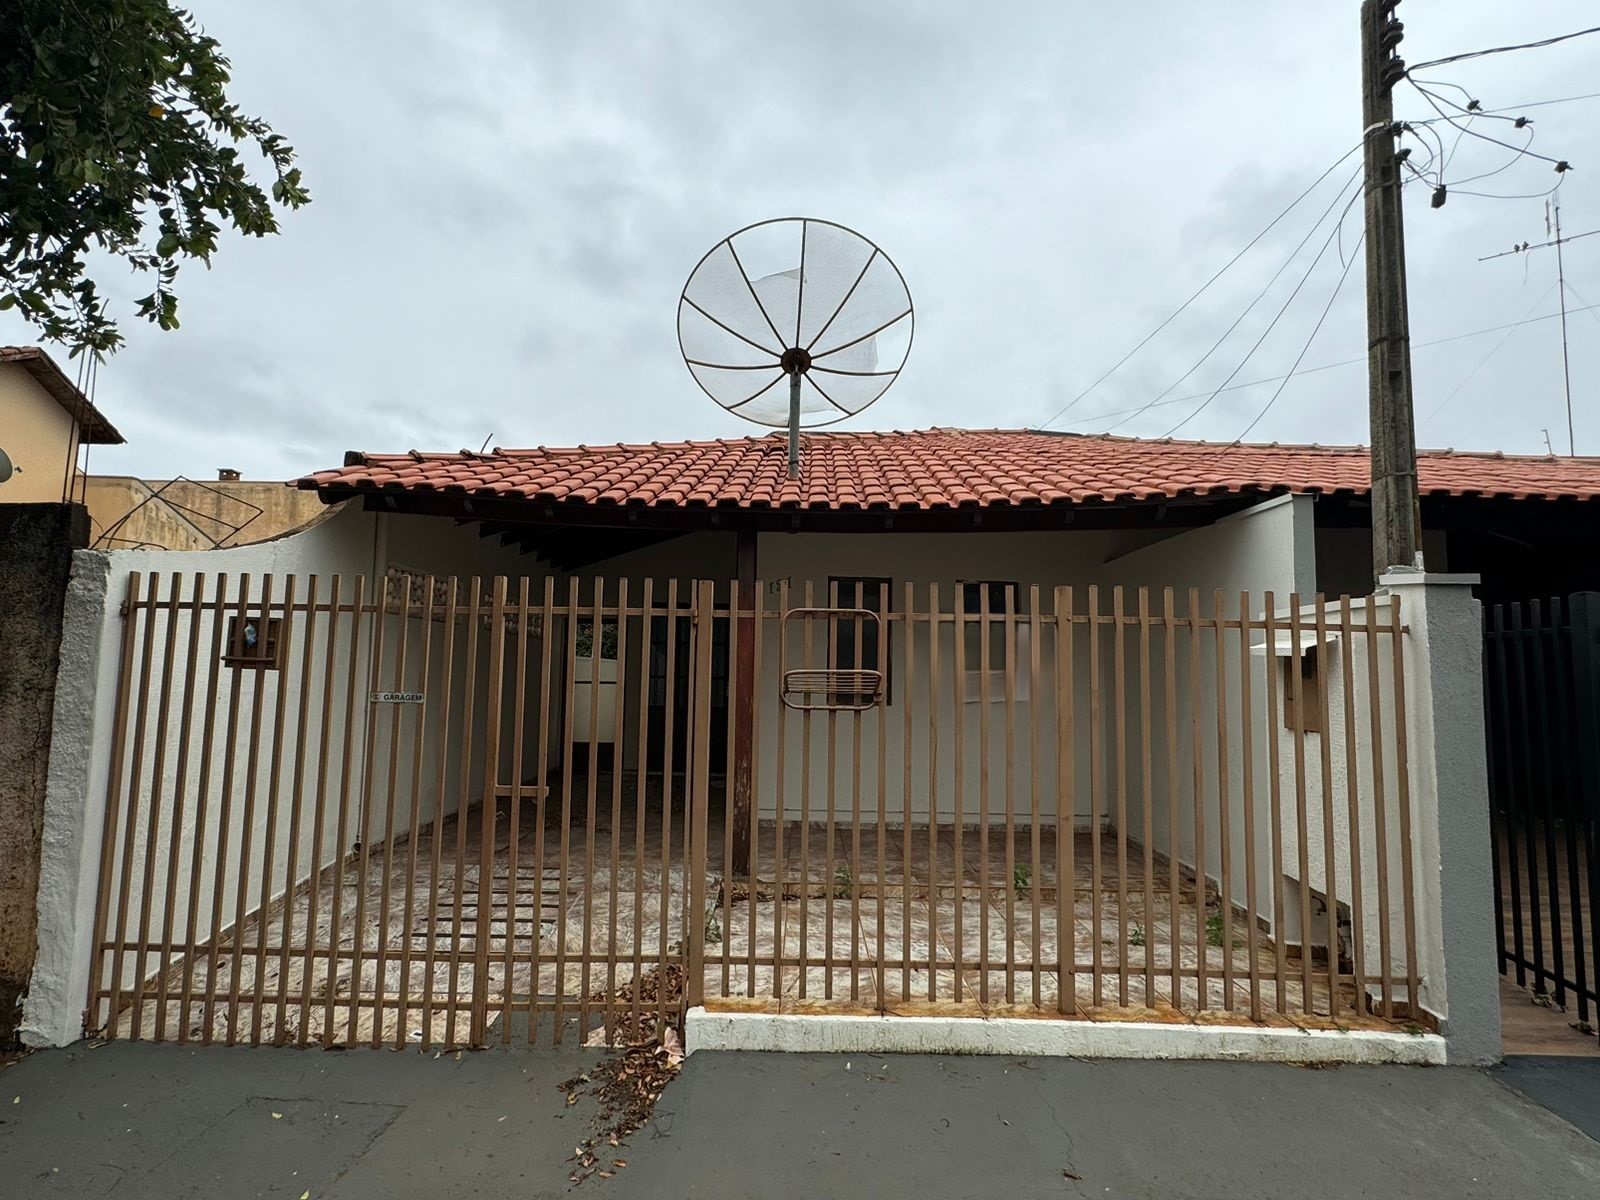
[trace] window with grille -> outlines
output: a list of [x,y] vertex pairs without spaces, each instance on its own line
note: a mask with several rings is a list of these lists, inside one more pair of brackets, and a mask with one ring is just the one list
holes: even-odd
[[[966,698],[975,701],[983,699],[985,664],[988,672],[988,695],[993,700],[1003,700],[1008,682],[1008,669],[1015,655],[1014,673],[1015,699],[1027,699],[1029,685],[1030,633],[1026,620],[1024,593],[1015,581],[961,581],[962,612],[966,615],[962,628]],[[985,646],[987,650],[987,665],[984,658]],[[985,605],[988,619],[984,620]]]
[[[883,703],[891,702],[891,683],[888,640],[890,636],[888,625],[868,619],[853,619],[847,615],[841,615],[829,623],[829,665],[835,670],[877,670],[883,675]],[[841,609],[866,609],[885,616],[892,611],[893,581],[886,577],[829,577],[829,607]],[[834,697],[836,703],[865,703],[872,698],[841,695]]]

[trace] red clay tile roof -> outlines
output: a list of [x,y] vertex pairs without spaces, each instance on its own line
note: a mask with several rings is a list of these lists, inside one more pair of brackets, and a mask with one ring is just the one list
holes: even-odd
[[82,441],[88,444],[123,444],[125,439],[45,351],[35,346],[0,346],[0,364],[15,363],[27,370],[56,401],[79,421]]
[[[994,506],[1036,506],[1270,492],[1365,494],[1369,479],[1368,451],[1359,447],[1218,444],[1025,431],[932,429],[914,432],[805,434],[800,481],[786,479],[785,437],[781,435],[712,441],[428,454],[351,454],[345,467],[315,473],[295,482],[334,500],[356,491],[427,492],[604,505],[678,507],[931,510]],[[1592,499],[1600,497],[1600,459],[1445,451],[1419,453],[1420,488],[1425,495]]]

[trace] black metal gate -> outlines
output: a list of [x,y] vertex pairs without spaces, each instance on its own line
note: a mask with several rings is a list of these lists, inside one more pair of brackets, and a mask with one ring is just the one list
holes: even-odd
[[1495,604],[1485,610],[1484,669],[1490,784],[1495,843],[1496,901],[1501,972],[1573,1015],[1581,1028],[1593,1033],[1600,999],[1600,804],[1600,593],[1578,593],[1569,597]]

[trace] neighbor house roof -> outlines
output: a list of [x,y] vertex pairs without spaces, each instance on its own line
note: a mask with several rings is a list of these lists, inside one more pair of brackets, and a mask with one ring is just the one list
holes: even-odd
[[79,421],[81,442],[91,444],[123,444],[125,439],[45,351],[36,346],[0,346],[0,364],[13,363],[20,365],[70,414]]
[[[349,453],[344,467],[317,472],[295,482],[331,501],[361,492],[449,495],[622,507],[837,511],[883,510],[922,511],[993,507],[1033,507],[1285,492],[1360,495],[1369,491],[1369,456],[1365,448],[1270,444],[1232,445],[1016,430],[937,429],[913,432],[804,434],[801,479],[786,478],[786,441],[783,435],[708,441],[496,450],[484,453]],[[1589,500],[1600,497],[1600,459],[1445,451],[1419,452],[1419,485],[1423,495]]]

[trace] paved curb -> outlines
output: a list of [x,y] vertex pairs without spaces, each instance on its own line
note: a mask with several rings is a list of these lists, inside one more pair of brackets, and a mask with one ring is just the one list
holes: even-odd
[[709,1011],[697,1006],[686,1013],[685,1053],[710,1050],[1044,1056],[1049,1057],[1220,1060],[1429,1065],[1445,1064],[1446,1040],[1437,1034],[1414,1035],[1383,1031],[1305,1031],[1297,1029],[965,1017],[909,1017],[858,1015],[792,1015]]

